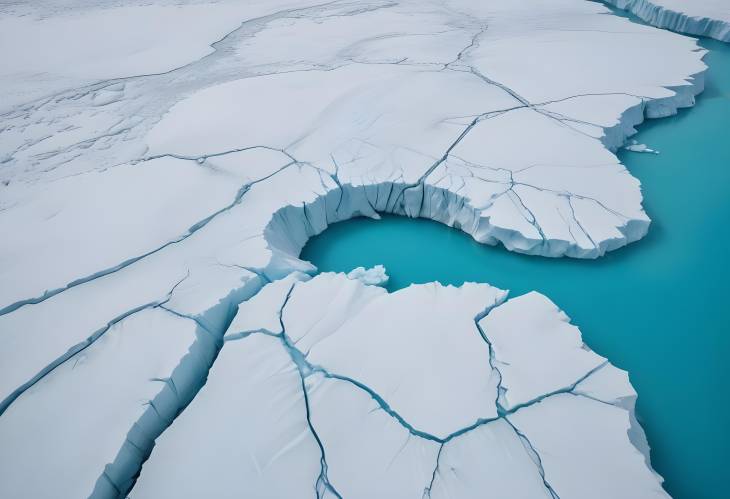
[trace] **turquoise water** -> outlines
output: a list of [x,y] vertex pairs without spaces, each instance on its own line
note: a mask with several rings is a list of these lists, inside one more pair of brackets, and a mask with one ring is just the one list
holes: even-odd
[[309,242],[301,255],[324,271],[348,271],[357,266],[385,265],[391,277],[388,289],[395,290],[411,284],[433,281],[458,285],[466,281],[486,282],[511,291],[512,297],[534,289],[552,298],[580,327],[587,344],[620,368],[628,370],[639,397],[637,412],[652,446],[652,465],[666,478],[665,488],[675,499],[724,499],[730,496],[726,473],[730,443],[730,296],[727,286],[729,280],[730,214],[730,46],[707,40],[701,43],[711,51],[705,59],[710,68],[706,90],[695,107],[671,118],[650,121],[642,126],[636,139],[662,152],[658,155],[621,152],[621,159],[642,183],[647,211],[653,221],[647,238],[594,261],[530,257],[475,243],[468,235],[434,222],[386,216],[380,221],[357,219],[337,224]]

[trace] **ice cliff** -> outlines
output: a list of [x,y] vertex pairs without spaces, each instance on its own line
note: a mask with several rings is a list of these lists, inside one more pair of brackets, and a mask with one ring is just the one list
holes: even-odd
[[679,0],[605,0],[606,3],[631,12],[649,24],[674,31],[689,34],[709,37],[726,42],[730,42],[730,3],[724,0],[705,0],[698,2],[690,2]]

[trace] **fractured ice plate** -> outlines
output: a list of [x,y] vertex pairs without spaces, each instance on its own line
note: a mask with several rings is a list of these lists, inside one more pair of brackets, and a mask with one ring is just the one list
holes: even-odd
[[506,293],[485,284],[467,283],[460,287],[431,284],[414,285],[391,294],[340,274],[325,273],[310,280],[304,275],[272,283],[240,307],[219,357],[199,395],[162,436],[130,496],[134,498],[195,497],[286,497],[409,498],[483,497],[487,493],[510,498],[666,498],[660,479],[648,463],[648,448],[632,411],[636,396],[625,374],[583,345],[578,329],[570,325],[566,315],[545,297],[535,292],[505,301]]

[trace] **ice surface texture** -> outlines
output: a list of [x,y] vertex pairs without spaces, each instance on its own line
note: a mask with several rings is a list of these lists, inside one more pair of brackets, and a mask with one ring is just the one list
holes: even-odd
[[[596,358],[575,354],[574,332],[558,325],[539,338],[564,356],[559,386],[533,385],[533,376],[489,363],[485,345],[526,369],[538,352],[510,347],[509,333],[446,342],[442,334],[472,334],[475,315],[494,304],[485,285],[441,292],[433,286],[393,295],[347,278],[332,297],[324,276],[309,284],[311,293],[292,295],[291,309],[302,308],[288,325],[277,316],[281,303],[269,286],[282,286],[317,270],[297,257],[306,240],[338,221],[385,212],[434,219],[469,233],[478,241],[533,255],[593,258],[643,237],[650,222],[641,205],[640,186],[613,154],[645,117],[663,117],[691,104],[703,85],[703,53],[694,40],[613,17],[602,5],[577,0],[469,2],[338,1],[319,4],[289,1],[219,2],[116,2],[111,6],[78,0],[59,9],[54,2],[9,3],[0,7],[0,37],[25,43],[2,43],[0,142],[0,232],[6,235],[0,250],[0,497],[125,496],[157,439],[196,396],[227,337],[219,363],[253,362],[242,380],[248,397],[282,414],[281,433],[269,434],[254,420],[247,431],[271,445],[251,462],[272,477],[297,462],[298,480],[325,497],[339,487],[367,492],[377,473],[388,476],[382,456],[403,456],[391,466],[404,481],[388,482],[395,497],[402,491],[480,490],[485,476],[465,469],[466,482],[434,471],[503,460],[479,441],[514,450],[515,467],[531,463],[534,480],[505,485],[546,492],[577,487],[566,470],[593,462],[570,447],[554,449],[563,440],[558,427],[546,435],[541,423],[573,404],[603,403],[616,416],[593,416],[611,436],[630,427],[629,440],[595,441],[595,455],[618,456],[627,467],[594,479],[639,487],[659,487],[645,464],[627,456],[643,445],[629,409],[621,403],[629,389],[598,369],[590,377],[594,394],[576,396],[577,382]],[[434,319],[422,324],[398,316],[400,328],[361,332],[368,324],[352,320],[360,310],[379,317],[428,302],[436,309],[449,302],[453,329]],[[374,472],[359,474],[348,452],[361,447]],[[512,320],[538,318],[525,297],[498,307],[526,307]],[[574,421],[562,431],[583,431],[582,442],[594,434],[589,422]],[[376,350],[392,376],[368,366]],[[298,449],[285,459],[269,452],[283,445]],[[235,313],[251,296],[261,300],[251,311]],[[336,438],[357,425],[352,442]],[[315,460],[300,466],[300,451]],[[442,360],[454,370],[433,369]],[[264,400],[273,390],[282,399]]]
[[[625,374],[583,345],[578,329],[544,296],[533,293],[504,302],[507,294],[488,285],[468,283],[459,288],[437,284],[414,285],[391,294],[380,288],[347,279],[344,274],[322,274],[308,281],[306,275],[271,283],[241,307],[206,384],[188,408],[161,437],[130,497],[134,498],[237,497],[243,494],[261,498],[340,497],[357,498],[485,497],[485,493],[504,498],[666,498],[659,479],[647,465],[645,438],[633,415],[635,395]],[[236,321],[245,314],[244,330]]]

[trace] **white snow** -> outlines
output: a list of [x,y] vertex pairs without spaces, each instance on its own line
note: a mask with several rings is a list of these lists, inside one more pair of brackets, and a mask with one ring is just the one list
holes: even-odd
[[31,3],[17,6],[13,15],[0,16],[0,58],[3,62],[0,79],[4,92],[0,111],[6,111],[8,107],[97,81],[170,71],[213,52],[212,44],[237,27],[246,16],[263,16],[295,4],[291,2],[257,0],[243,5],[237,2],[196,2],[188,5],[163,1],[158,5],[142,2],[84,3],[80,5],[68,4],[35,6]]
[[[0,288],[0,302],[5,304],[63,287],[76,279],[92,275],[148,253],[193,231],[195,224],[232,203],[245,181],[187,161],[170,158],[161,158],[144,164],[127,165],[109,170],[65,178],[54,182],[26,186],[11,184],[4,192],[4,199],[15,204],[12,209],[0,212],[0,232],[14,235],[11,244],[0,246],[0,280],[17,284]],[[42,263],[43,272],[28,271]],[[34,230],[23,230],[30,225]]]
[[377,403],[365,392],[353,389],[345,382],[333,380],[323,380],[321,376],[313,376],[306,387],[311,393],[312,414],[311,419],[326,451],[328,480],[342,496],[355,499],[376,497],[391,498],[420,497],[431,476],[439,446],[436,442],[414,437],[394,419],[380,409]]
[[159,309],[147,309],[132,315],[115,325],[93,344],[59,367],[23,394],[3,413],[0,428],[0,494],[4,497],[24,497],[47,498],[88,496],[105,471],[105,464],[113,462],[133,426],[149,408],[148,404],[165,386],[161,380],[169,377],[195,339],[195,322],[179,318]]
[[182,414],[158,442],[152,459],[145,466],[145,473],[135,486],[130,498],[197,497],[235,498],[243,495],[264,499],[308,497],[313,495],[313,488],[319,474],[319,448],[308,428],[301,380],[296,368],[277,339],[258,334],[246,338],[227,342],[210,373],[210,379],[191,406]]
[[[319,341],[310,340],[305,347],[299,332],[301,308],[295,306],[309,299],[309,286],[317,287],[318,277],[310,283],[298,284],[295,289],[284,315],[285,330],[295,346],[302,348],[307,361],[341,377],[358,380],[379,394],[391,408],[420,431],[443,438],[479,420],[497,416],[495,404],[498,377],[489,364],[489,346],[481,337],[475,323],[476,318],[504,299],[506,293],[486,285],[468,283],[459,288],[434,283],[409,287],[391,294],[382,293],[358,311],[348,312],[348,319],[327,332],[322,329],[323,320],[317,318]],[[328,294],[339,297],[344,284],[350,287],[349,282],[340,275],[328,284]],[[315,302],[326,299],[320,294]],[[319,309],[319,317],[323,317],[323,310]]]
[[[383,288],[372,286],[365,286],[359,281],[345,278],[341,275],[333,273],[324,273],[306,284],[306,293],[302,292],[292,293],[286,307],[286,315],[281,316],[288,340],[302,352],[309,352],[313,347],[341,329],[350,319],[368,307],[371,302],[388,294]],[[318,306],[311,306],[314,302]]]
[[255,331],[263,331],[273,334],[282,334],[282,320],[281,307],[297,281],[305,281],[309,279],[307,275],[295,272],[288,276],[263,287],[256,295],[239,305],[235,316],[224,336],[224,340],[230,340],[247,335]]
[[544,296],[535,291],[511,300],[499,307],[479,322],[481,329],[490,339],[494,355],[494,362],[501,375],[501,403],[507,410],[530,402],[546,394],[569,388],[604,363],[604,359],[588,349],[582,341],[579,329],[569,323],[569,318]]
[[569,394],[559,394],[507,417],[526,437],[540,457],[546,480],[558,493],[561,498],[576,499],[588,497],[602,499],[621,497],[652,498],[664,498],[668,497],[650,469],[644,466],[645,456],[630,442],[631,417],[627,411],[608,404]]
[[641,144],[634,140],[632,140],[629,144],[624,147],[627,150],[634,152],[646,153],[659,154],[659,151],[650,148],[645,144]]
[[445,445],[439,458],[437,471],[430,489],[430,499],[457,497],[467,499],[478,499],[484,497],[485,490],[495,497],[522,499],[549,499],[553,497],[545,486],[538,469],[514,428],[504,420],[499,420],[479,427]]
[[[206,384],[187,409],[160,438],[130,497],[197,497],[209,490],[225,498],[247,493],[260,497],[302,497],[335,495],[358,498],[449,497],[483,497],[486,490],[496,496],[531,499],[542,497],[667,497],[648,462],[648,447],[633,414],[634,393],[625,374],[583,346],[578,329],[568,324],[566,316],[540,294],[533,293],[501,303],[506,294],[483,284],[466,284],[459,288],[434,284],[414,285],[391,294],[340,274],[321,274],[308,281],[291,278],[270,283],[240,308],[228,331],[226,342]],[[340,315],[332,300],[343,295],[355,305],[356,313]],[[303,350],[293,340],[306,337],[313,335]],[[498,383],[505,401],[497,402]]]
[[[603,400],[620,416],[599,416],[611,432],[622,429],[614,447],[596,447],[612,460],[648,449],[632,412],[634,396],[626,377],[585,348],[575,327],[545,298],[528,295],[494,308],[505,296],[484,283],[453,288],[430,284],[387,294],[384,268],[357,269],[350,275],[322,274],[308,282],[317,269],[297,257],[307,240],[340,220],[383,213],[430,218],[463,230],[478,241],[529,254],[593,258],[643,237],[648,226],[639,184],[614,155],[645,117],[663,117],[691,104],[703,87],[704,53],[693,39],[614,17],[603,5],[577,0],[511,2],[344,0],[320,4],[292,0],[191,2],[121,0],[108,5],[86,0],[58,2],[7,2],[0,7],[0,108],[0,338],[0,496],[114,496],[127,493],[158,435],[160,461],[152,457],[141,481],[154,498],[172,482],[164,463],[199,444],[228,442],[222,431],[206,439],[222,406],[230,405],[221,427],[250,416],[250,425],[225,457],[261,478],[261,494],[293,491],[286,483],[268,484],[262,459],[284,468],[304,460],[297,479],[329,498],[338,490],[365,497],[440,494],[479,487],[478,462],[529,464],[521,453],[510,461],[485,451],[467,460],[479,439],[496,439],[512,450],[516,440],[505,425],[525,411],[540,413],[545,395]],[[300,433],[286,458],[271,450],[286,447],[261,414],[249,413],[227,378],[241,380],[251,398],[279,413]],[[312,393],[313,423],[336,459],[325,471],[311,451],[312,431],[302,420],[302,396],[292,365]],[[611,472],[639,494],[659,485],[647,462],[631,458]],[[186,455],[189,482],[180,481],[180,495],[204,496],[194,472],[214,465]],[[577,456],[545,465],[565,490],[581,490],[566,470]],[[532,467],[518,486],[504,473],[500,487],[544,493]],[[212,365],[211,380],[179,420],[182,430],[164,430],[203,386]],[[438,452],[447,463],[461,464],[458,484],[436,465]],[[263,438],[255,451],[235,452],[247,434]],[[285,385],[289,396],[246,383],[262,378],[261,384]],[[373,468],[370,476],[361,472],[356,453]],[[524,418],[537,440],[545,429]],[[237,494],[243,477],[225,476]]]

